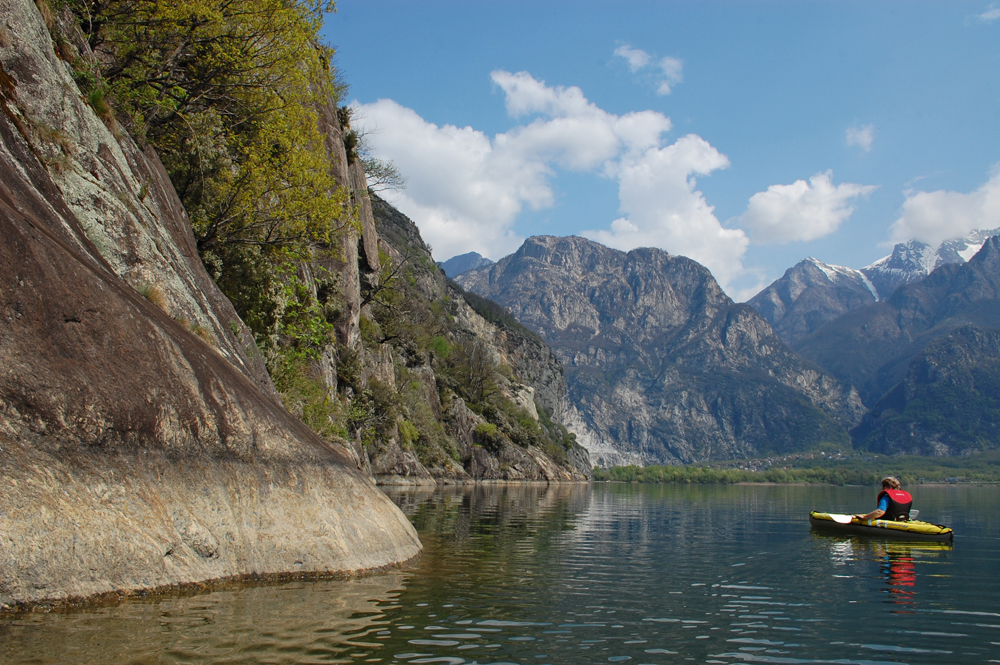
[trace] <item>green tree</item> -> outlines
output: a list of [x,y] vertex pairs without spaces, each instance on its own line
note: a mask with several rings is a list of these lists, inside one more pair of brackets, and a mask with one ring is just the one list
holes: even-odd
[[99,89],[138,140],[149,143],[159,154],[189,216],[202,259],[261,343],[273,338],[280,318],[280,274],[291,261],[308,258],[315,249],[329,246],[356,217],[347,193],[334,179],[318,119],[317,108],[335,105],[344,88],[331,62],[333,51],[318,39],[324,13],[335,9],[332,3],[315,0],[123,0],[69,0],[100,65],[100,80],[86,84]]

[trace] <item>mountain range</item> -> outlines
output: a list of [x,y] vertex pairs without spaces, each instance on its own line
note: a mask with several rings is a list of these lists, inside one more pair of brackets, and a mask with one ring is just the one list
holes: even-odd
[[797,356],[774,334],[767,322],[751,307],[731,301],[706,268],[692,260],[647,247],[625,253],[582,238],[530,237],[515,253],[490,266],[468,271],[455,278],[462,287],[498,302],[551,346],[564,365],[568,392],[567,423],[598,464],[691,462],[717,458],[747,457],[829,444],[847,445],[846,429],[858,423],[864,410],[855,391]]
[[860,270],[826,264],[812,257],[801,261],[744,306],[730,301],[702,265],[649,248],[623,253],[580,238],[532,237],[515,253],[491,265],[464,271],[455,278],[463,288],[497,301],[550,345],[565,367],[567,386],[566,422],[600,465],[627,463],[673,463],[748,456],[852,443],[857,447],[891,453],[956,454],[994,445],[988,440],[991,414],[1000,401],[987,370],[1000,360],[993,350],[1000,331],[1000,242],[987,230],[934,246],[914,241],[895,245],[892,254]]
[[760,312],[784,341],[793,345],[800,339],[847,312],[880,300],[888,299],[901,286],[922,280],[941,265],[965,263],[978,252],[988,238],[999,233],[1000,229],[974,231],[964,238],[948,240],[934,246],[913,240],[895,245],[891,254],[861,269],[856,269],[828,264],[810,256],[789,269],[779,278],[747,302]]
[[794,348],[803,356],[821,365],[842,380],[856,386],[870,410],[860,428],[855,431],[855,442],[869,449],[932,454],[953,454],[997,445],[989,425],[992,412],[996,410],[1000,393],[984,371],[997,363],[990,341],[1000,329],[1000,238],[992,236],[966,264],[950,263],[939,266],[924,280],[902,286],[888,299],[853,310],[798,341]]

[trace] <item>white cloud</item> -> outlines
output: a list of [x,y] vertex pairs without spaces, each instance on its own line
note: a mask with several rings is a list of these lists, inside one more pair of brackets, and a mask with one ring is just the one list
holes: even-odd
[[379,128],[368,136],[374,155],[392,160],[408,180],[407,189],[399,194],[394,203],[418,224],[425,238],[435,249],[435,254],[444,257],[467,251],[477,251],[492,258],[498,258],[516,248],[522,240],[511,232],[512,222],[524,206],[539,208],[553,204],[553,196],[546,180],[550,172],[544,163],[504,159],[486,135],[470,127],[440,126],[426,122],[417,113],[390,100],[380,100],[376,103],[356,106],[364,124]]
[[555,198],[549,182],[555,165],[573,171],[597,171],[624,153],[659,144],[661,134],[671,129],[670,119],[650,110],[616,117],[588,101],[578,87],[550,87],[523,72],[495,71],[490,77],[503,91],[510,116],[541,116],[492,138],[470,127],[440,126],[424,121],[417,113],[390,100],[355,106],[363,124],[379,128],[368,136],[374,155],[392,160],[408,180],[406,190],[396,195],[394,203],[415,221],[439,258],[474,250],[495,260],[516,249],[523,239],[511,231],[518,214],[526,207],[537,209],[551,206]]
[[627,45],[623,45],[614,50],[614,54],[625,58],[628,61],[631,72],[636,72],[646,66],[650,60],[650,56],[646,52],[639,49],[633,49]]
[[640,49],[634,49],[626,44],[615,49],[614,54],[626,59],[633,74],[648,67],[658,70],[655,74],[655,80],[658,95],[670,95],[673,86],[683,81],[683,64],[681,60],[668,56],[654,62],[652,56]]
[[724,286],[742,270],[741,260],[749,240],[741,230],[724,229],[697,188],[693,175],[706,175],[730,164],[726,157],[697,135],[686,136],[666,146],[662,135],[671,129],[670,119],[649,110],[617,116],[592,104],[578,87],[551,87],[524,72],[495,71],[490,77],[504,93],[509,115],[530,120],[492,138],[470,127],[437,126],[391,100],[356,106],[363,123],[380,128],[368,136],[375,156],[392,160],[409,181],[394,203],[416,222],[439,258],[474,250],[495,260],[515,250],[522,240],[512,230],[518,215],[525,207],[538,209],[552,206],[555,198],[550,182],[557,168],[603,176],[618,181],[621,216],[606,229],[583,232],[589,237],[624,250],[648,245],[691,257],[709,267]]
[[619,183],[620,210],[626,215],[611,222],[610,229],[582,231],[582,235],[612,247],[627,251],[639,247],[657,247],[692,258],[706,266],[724,287],[740,273],[748,240],[743,230],[723,228],[701,192],[697,190],[693,174],[707,175],[715,170],[729,167],[729,159],[697,135],[689,135],[666,147],[654,147],[627,155],[609,169]]
[[899,241],[914,239],[931,244],[936,244],[944,240],[964,236],[975,229],[991,229],[1000,226],[1000,165],[996,166],[990,179],[978,189],[968,193],[940,190],[929,192],[908,193],[902,207],[902,214],[890,230],[893,239]]
[[680,60],[670,57],[663,57],[658,64],[662,72],[663,78],[656,92],[661,95],[667,95],[671,93],[671,86],[676,84],[682,82],[682,70],[683,66]]
[[813,175],[809,181],[799,180],[789,185],[771,185],[767,191],[754,194],[750,199],[747,210],[739,219],[749,229],[755,242],[776,242],[807,241],[822,237],[835,231],[854,211],[851,202],[858,197],[870,194],[877,187],[846,183],[835,186],[832,181],[832,171]]
[[976,17],[981,22],[990,23],[1000,18],[1000,7],[994,4],[991,4],[986,11]]
[[870,152],[874,138],[874,127],[871,123],[860,128],[854,127],[849,128],[846,132],[846,141],[848,146],[852,146],[857,145],[867,152]]

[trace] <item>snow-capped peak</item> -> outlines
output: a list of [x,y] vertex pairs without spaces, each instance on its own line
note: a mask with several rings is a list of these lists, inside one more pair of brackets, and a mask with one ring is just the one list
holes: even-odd
[[948,240],[934,246],[919,241],[913,240],[895,245],[892,254],[876,261],[860,270],[876,288],[882,299],[886,298],[901,285],[922,279],[940,266],[951,263],[965,263],[978,252],[989,237],[1000,234],[1000,229],[974,231],[964,238]]

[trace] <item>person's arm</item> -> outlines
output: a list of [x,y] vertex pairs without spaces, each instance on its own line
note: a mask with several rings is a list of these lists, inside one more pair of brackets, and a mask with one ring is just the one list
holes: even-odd
[[885,511],[881,509],[877,509],[872,512],[862,516],[858,514],[858,519],[863,521],[873,519],[877,519],[881,517],[885,514]]
[[883,516],[888,508],[889,502],[888,497],[883,496],[879,503],[878,507],[872,512],[865,515],[855,515],[858,519],[863,521],[873,519],[877,519]]

